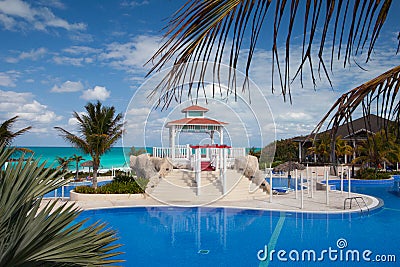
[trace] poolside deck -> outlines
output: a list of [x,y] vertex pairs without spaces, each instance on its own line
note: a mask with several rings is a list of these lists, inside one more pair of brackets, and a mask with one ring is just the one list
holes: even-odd
[[[121,207],[156,206],[200,206],[223,207],[254,209],[297,212],[318,213],[339,213],[356,212],[360,211],[359,207],[354,203],[352,209],[343,210],[344,200],[348,197],[348,193],[334,190],[329,191],[329,205],[326,204],[326,191],[314,191],[313,199],[304,189],[303,206],[301,210],[301,192],[299,191],[296,199],[295,191],[285,195],[273,195],[271,203],[269,195],[261,190],[253,190],[247,178],[243,177],[231,169],[228,175],[230,181],[227,186],[231,189],[224,197],[221,192],[220,185],[213,178],[216,174],[211,172],[204,176],[204,188],[198,197],[191,184],[192,178],[190,173],[179,172],[162,180],[157,188],[152,192],[139,199],[120,200],[116,200],[76,201],[76,205],[85,210],[90,209]],[[353,193],[351,192],[350,197],[361,196],[364,200],[370,210],[379,206],[379,200],[375,197]],[[45,203],[50,200],[44,200]]]

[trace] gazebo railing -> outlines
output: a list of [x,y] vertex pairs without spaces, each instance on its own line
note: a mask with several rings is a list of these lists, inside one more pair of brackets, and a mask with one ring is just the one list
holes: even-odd
[[244,147],[230,147],[232,148],[228,149],[228,158],[234,158],[241,157],[246,155],[246,152]]
[[[192,154],[192,150],[189,145],[177,145],[173,151],[171,147],[153,147],[153,157],[167,158],[165,157],[180,159],[190,159]],[[235,158],[247,155],[246,154],[245,148],[241,147],[232,147],[227,149],[228,151],[228,158]],[[206,158],[210,159],[214,155],[218,154],[218,148],[202,148],[200,153],[206,157]],[[174,151],[174,157],[172,156]]]
[[173,153],[174,152],[174,158],[185,158],[189,159],[191,154],[191,147],[190,149],[189,145],[177,145],[176,147],[175,145],[174,151],[173,150],[171,147],[153,147],[153,156],[156,157],[165,158],[167,157],[172,158],[172,155]]

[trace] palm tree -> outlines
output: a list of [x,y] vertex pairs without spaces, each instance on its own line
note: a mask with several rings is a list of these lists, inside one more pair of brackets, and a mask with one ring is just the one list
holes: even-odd
[[341,136],[337,136],[335,144],[336,144],[335,149],[336,158],[349,156],[353,154],[354,148],[349,145],[348,144],[345,140],[343,140]]
[[371,134],[368,139],[362,142],[362,144],[357,147],[357,149],[359,156],[352,161],[355,163],[360,162],[365,163],[376,168],[381,164],[386,163],[391,165],[395,163],[400,161],[400,145],[395,142],[395,136],[389,133],[388,136],[384,130],[383,130],[375,134]]
[[10,145],[14,139],[15,138],[20,135],[30,130],[33,127],[29,126],[15,132],[11,131],[11,129],[13,125],[17,121],[18,117],[19,116],[15,116],[5,121],[1,124],[0,125],[0,143],[3,143],[7,145]]
[[133,145],[130,149],[129,154],[129,156],[139,156],[139,155],[147,153],[146,149],[144,148],[137,148],[134,146]]
[[[363,55],[368,62],[372,53],[382,27],[391,8],[392,0],[323,1],[243,0],[190,0],[172,16],[166,28],[164,42],[149,60],[147,64],[154,63],[148,74],[161,70],[165,66],[174,65],[156,89],[162,92],[174,87],[173,93],[159,95],[164,99],[160,103],[168,106],[175,97],[181,95],[184,87],[178,87],[183,81],[190,86],[187,95],[196,95],[192,90],[201,91],[209,68],[218,82],[223,73],[219,65],[227,55],[229,64],[228,83],[236,93],[236,69],[242,70],[248,78],[254,54],[259,38],[264,34],[263,39],[271,39],[272,65],[271,73],[272,81],[272,91],[274,91],[274,77],[277,73],[283,97],[291,99],[291,82],[298,77],[303,85],[303,68],[309,67],[311,80],[315,84],[314,68],[318,64],[318,74],[323,73],[331,83],[328,68],[333,69],[334,60],[342,60],[345,68],[354,55]],[[298,46],[298,41],[290,37],[302,35],[302,53],[291,53],[291,46]],[[281,40],[285,40],[284,51],[280,51],[278,44]],[[295,73],[290,73],[292,62],[300,62],[295,67]],[[247,88],[248,80],[244,79],[243,90]],[[266,19],[273,18],[272,22]]]
[[102,106],[101,102],[99,100],[94,104],[89,102],[85,107],[87,114],[81,115],[76,112],[72,114],[78,122],[80,135],[80,137],[60,127],[55,127],[55,129],[59,130],[62,137],[76,147],[86,154],[88,154],[92,157],[93,165],[93,187],[97,189],[97,172],[100,165],[100,159],[103,154],[110,150],[113,145],[122,137],[123,130],[122,115],[121,113],[115,115],[115,107],[111,106],[111,107]]
[[328,163],[331,149],[331,140],[329,135],[327,134],[320,134],[318,140],[315,141],[313,146],[308,149],[308,153],[311,154],[315,154],[319,156],[320,160],[324,163]]
[[[101,266],[121,261],[114,258],[108,259],[121,253],[113,251],[121,245],[113,243],[117,240],[115,231],[106,228],[104,223],[94,223],[89,226],[87,220],[79,220],[80,209],[72,203],[65,203],[57,206],[57,200],[46,204],[42,203],[43,195],[67,183],[67,181],[62,180],[62,173],[45,167],[46,162],[42,163],[31,158],[26,159],[22,156],[16,164],[8,166],[4,171],[0,171],[0,266]],[[15,149],[6,149],[3,144],[0,148],[0,166],[3,166]]]
[[248,153],[249,155],[257,157],[258,161],[260,158],[261,154],[261,150],[257,150],[257,148],[255,148],[254,146],[250,148]]
[[63,157],[57,156],[56,159],[61,168],[62,171],[65,172],[68,170],[68,165],[69,165],[71,161],[72,160],[66,157]]
[[79,156],[75,154],[70,158],[71,161],[75,161],[76,163],[76,172],[75,179],[78,179],[79,167],[79,162],[82,160],[84,160],[82,156]]

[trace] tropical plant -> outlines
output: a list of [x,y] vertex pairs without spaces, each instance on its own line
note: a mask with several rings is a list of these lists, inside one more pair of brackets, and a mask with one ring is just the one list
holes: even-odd
[[76,172],[75,179],[78,179],[79,167],[79,162],[82,160],[84,160],[82,156],[79,156],[75,154],[71,157],[70,158],[71,161],[75,161],[76,165],[75,168],[76,166]]
[[317,136],[319,138],[314,141],[314,145],[308,149],[308,153],[311,154],[316,154],[320,160],[320,161],[324,163],[328,163],[330,158],[331,146],[331,139],[329,134],[322,134]]
[[[351,57],[355,55],[365,56],[365,61],[369,60],[382,27],[385,22],[393,0],[323,1],[243,0],[193,0],[188,2],[174,14],[167,25],[163,44],[147,62],[154,63],[148,74],[158,71],[172,62],[173,66],[156,89],[164,100],[159,102],[167,106],[182,93],[184,87],[180,86],[184,79],[189,88],[188,95],[197,95],[191,90],[203,90],[204,80],[209,69],[218,82],[222,75],[228,76],[228,86],[232,86],[232,90],[237,91],[235,69],[242,70],[246,77],[243,82],[243,90],[247,88],[250,68],[259,38],[267,39],[270,34],[272,52],[271,87],[274,92],[274,79],[276,72],[283,97],[291,99],[290,83],[298,76],[303,85],[303,70],[308,64],[312,83],[316,83],[314,68],[318,64],[318,73],[323,72],[330,83],[328,68],[332,70],[334,60],[343,60],[344,68],[351,61]],[[302,35],[302,53],[291,53],[291,49],[298,41],[290,37]],[[229,73],[225,75],[219,65],[228,56]],[[279,40],[285,40],[284,53],[279,50]],[[294,74],[290,72],[293,62],[298,62]],[[161,93],[171,88],[175,89],[167,94]],[[327,44],[330,49],[325,49]]]
[[335,150],[336,158],[338,159],[341,157],[346,157],[352,155],[355,149],[351,146],[340,136],[339,135],[336,139],[335,144]]
[[393,165],[395,163],[400,161],[400,145],[397,143],[394,135],[389,133],[387,136],[386,131],[382,130],[374,134],[369,135],[367,140],[363,141],[357,148],[358,155],[354,160],[353,158],[353,163],[364,163],[368,165],[367,167],[372,167],[377,168],[385,164]]
[[[59,205],[58,201],[43,202],[43,195],[67,183],[62,178],[62,173],[58,170],[45,169],[46,162],[41,163],[31,158],[26,159],[22,156],[16,164],[9,164],[0,174],[0,266],[101,266],[122,261],[114,258],[121,253],[113,251],[121,245],[116,244],[115,231],[105,228],[105,224],[96,222],[88,226],[87,220],[79,221],[79,208],[72,203],[66,203]],[[5,149],[1,145],[0,152],[0,166],[2,167],[15,149]]]
[[[347,144],[347,143],[341,136],[337,136],[334,140],[336,141],[332,144],[331,134],[325,133],[317,136],[317,137],[314,141],[313,146],[308,149],[308,154],[314,154],[318,156],[319,160],[323,163],[328,163],[334,160],[333,164],[334,163],[339,160],[340,157],[348,156],[353,154],[354,148]],[[331,149],[334,144],[334,152],[336,157],[331,159],[332,153],[332,149]]]
[[26,127],[15,132],[11,131],[11,129],[13,125],[17,121],[18,117],[19,116],[15,116],[5,121],[1,124],[0,125],[0,143],[5,143],[6,145],[10,145],[14,139],[15,138],[20,135],[28,131],[33,127],[30,126]]
[[71,161],[71,159],[70,158],[57,156],[56,159],[61,168],[63,172],[66,172],[68,169],[69,165]]
[[382,179],[386,179],[390,178],[390,174],[386,172],[382,172],[375,168],[360,168],[356,173],[357,180],[358,179],[365,179],[369,180],[374,179],[372,180]]
[[285,162],[294,160],[298,154],[298,145],[291,139],[282,139],[278,141],[276,141],[276,143],[275,160]]
[[254,146],[250,148],[248,152],[249,155],[257,157],[257,159],[259,159],[261,155],[261,150],[256,148]]
[[136,156],[147,153],[147,151],[143,148],[137,148],[134,146],[133,145],[130,149],[129,154],[129,156]]
[[101,102],[98,100],[96,104],[88,103],[85,107],[87,114],[80,115],[79,113],[75,112],[73,114],[74,118],[78,121],[78,131],[82,135],[78,136],[60,127],[55,127],[55,129],[59,130],[62,137],[76,147],[86,154],[88,154],[92,157],[93,165],[93,187],[97,189],[97,172],[100,165],[100,160],[102,155],[111,149],[111,148],[122,136],[123,131],[122,114],[120,113],[116,115],[115,107],[111,106],[111,107],[102,106]]
[[313,131],[313,133],[318,132],[327,121],[332,127],[331,136],[335,136],[340,125],[353,121],[352,114],[356,111],[362,111],[364,117],[366,129],[371,130],[372,121],[371,111],[374,111],[382,117],[386,119],[381,127],[382,129],[389,130],[389,128],[394,126],[390,119],[395,120],[393,133],[396,135],[396,138],[400,138],[400,130],[399,126],[400,122],[400,102],[398,101],[398,97],[400,82],[400,66],[397,66],[361,85],[343,94],[331,107],[327,113],[326,113]]
[[135,178],[127,176],[123,176],[115,179],[109,183],[100,186],[96,189],[86,186],[79,186],[75,188],[75,192],[79,193],[88,194],[141,194],[145,193],[145,189],[149,180],[141,178]]

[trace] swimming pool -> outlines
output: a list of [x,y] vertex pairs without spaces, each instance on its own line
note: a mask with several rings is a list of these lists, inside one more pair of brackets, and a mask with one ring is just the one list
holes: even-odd
[[[400,218],[400,206],[399,189],[399,181],[395,180],[392,185],[352,186],[352,191],[373,195],[380,198],[385,202],[384,206],[373,211],[369,215],[351,214],[339,214],[333,215],[286,212],[277,212],[206,207],[193,208],[157,207],[108,209],[84,211],[79,218],[91,217],[91,221],[102,220],[108,222],[110,226],[118,231],[120,238],[119,242],[125,245],[120,249],[127,253],[121,256],[127,262],[122,266],[274,266],[364,266],[367,259],[375,260],[375,256],[385,256],[387,260],[393,261],[393,255],[400,261],[399,245],[400,233],[397,229]],[[272,261],[261,261],[266,244],[269,252],[274,251]],[[387,263],[369,262],[367,266],[394,266],[395,262]],[[282,258],[288,261],[279,260],[277,255],[279,250],[287,253]],[[330,251],[338,258],[332,261],[324,250]],[[364,260],[364,252],[372,251]],[[291,260],[296,258],[296,251],[299,256],[299,261]],[[354,261],[357,257],[357,252],[361,261]],[[317,257],[313,262],[313,252]]]
[[[60,187],[52,191],[51,191],[44,195],[44,198],[60,198],[64,197],[65,198],[69,198],[70,196],[70,191],[74,189],[75,187],[80,186],[91,186],[93,182],[89,181],[84,181],[82,182],[71,182],[68,184],[62,187]],[[100,181],[102,182],[98,182],[98,186],[100,186],[110,182],[111,181]]]

